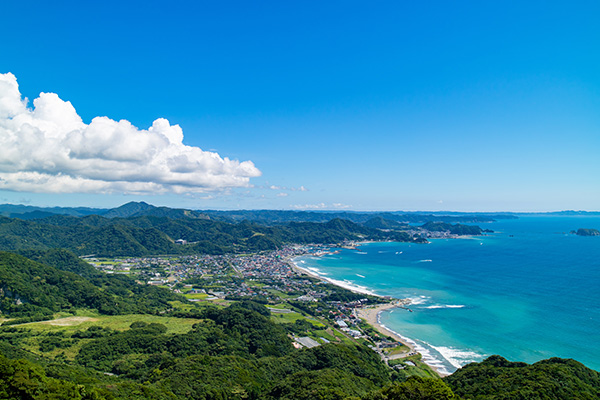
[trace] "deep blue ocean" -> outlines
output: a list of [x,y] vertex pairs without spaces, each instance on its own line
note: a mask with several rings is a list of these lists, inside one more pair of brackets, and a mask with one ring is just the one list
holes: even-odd
[[479,361],[492,354],[499,354],[512,361],[532,362],[555,356],[575,359],[596,370],[600,369],[600,237],[583,237],[568,233],[579,228],[600,228],[600,216],[553,216],[525,215],[516,220],[505,220],[479,225],[496,232],[488,236],[459,239],[436,239],[429,244],[373,243],[361,245],[359,250],[343,250],[338,254],[316,257],[304,257],[296,261],[299,265],[343,285],[397,298],[412,298],[411,312],[399,308],[381,314],[381,323],[416,344],[428,362],[446,372],[453,372],[456,368],[473,361]]

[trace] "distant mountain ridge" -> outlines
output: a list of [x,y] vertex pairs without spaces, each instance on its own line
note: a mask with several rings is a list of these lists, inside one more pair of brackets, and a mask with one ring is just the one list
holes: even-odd
[[88,215],[101,214],[105,213],[107,210],[98,208],[78,207],[42,207],[22,205],[4,204],[0,204],[0,215],[7,217],[15,217],[21,215],[35,213],[37,212],[51,214],[68,215],[80,217]]
[[16,218],[27,220],[41,219],[56,215],[63,215],[82,218],[93,215],[102,216],[106,218],[125,218],[143,216],[158,216],[174,218],[209,219],[207,215],[201,212],[184,209],[178,209],[166,207],[159,207],[143,202],[129,202],[118,207],[109,209],[77,207],[72,208],[68,207],[41,207],[5,204],[0,205],[0,215],[5,217]]
[[[271,250],[280,248],[287,243],[308,244],[312,243],[333,244],[345,241],[380,240],[403,241],[425,241],[406,232],[400,231],[386,231],[369,227],[346,220],[336,218],[325,223],[307,222],[292,222],[275,226],[267,226],[248,221],[234,223],[207,219],[174,210],[178,218],[148,215],[123,218],[107,218],[103,216],[93,215],[78,218],[65,215],[55,215],[37,220],[24,220],[17,218],[0,217],[0,250],[13,250],[63,248],[68,249],[79,255],[124,256],[140,256],[166,254],[222,254],[230,252]],[[185,240],[186,244],[175,243],[180,239]],[[154,212],[161,209],[147,209]]]
[[[456,222],[494,222],[493,216],[483,215],[445,216],[429,214],[404,214],[389,212],[364,213],[354,212],[318,212],[261,210],[253,211],[197,211],[154,206],[144,202],[130,202],[111,210],[55,208],[36,209],[25,206],[0,206],[0,213],[10,212],[10,217],[0,217],[0,250],[13,250],[65,248],[79,255],[126,256],[142,256],[164,254],[190,254],[199,253],[222,254],[231,252],[271,250],[279,248],[288,243],[307,244],[334,244],[346,241],[380,240],[426,242],[427,231],[447,231],[451,234],[481,235],[482,229],[476,226],[462,225]],[[424,228],[419,228],[418,223],[425,223]]]
[[99,214],[107,218],[125,218],[133,216],[136,214],[145,212],[149,210],[155,209],[156,207],[147,203],[143,202],[130,202],[109,210],[103,214]]
[[267,210],[239,210],[229,211],[181,209],[162,206],[158,207],[144,202],[129,202],[118,207],[109,209],[78,207],[41,207],[21,205],[4,204],[0,205],[0,215],[7,217],[28,220],[40,219],[55,215],[66,215],[76,217],[84,217],[92,215],[102,216],[108,218],[123,218],[147,216],[167,217],[177,219],[210,219],[231,222],[238,222],[247,220],[266,225],[285,224],[291,222],[327,222],[333,219],[343,219],[362,224],[375,218],[401,224],[435,222],[458,223],[481,223],[492,222],[498,219],[508,219],[517,218],[514,214],[506,213],[464,213],[450,212],[444,213],[389,211],[391,212],[327,211]]
[[512,214],[507,214],[455,213],[420,213],[396,211],[392,212],[359,212],[345,211],[341,212],[331,211],[306,211],[284,210],[245,210],[223,211],[206,210],[202,212],[213,219],[228,221],[234,221],[249,220],[263,224],[274,225],[295,221],[300,222],[326,222],[333,219],[343,219],[362,224],[375,218],[401,224],[435,222],[458,223],[482,223],[493,222],[499,219],[512,219],[519,218]]

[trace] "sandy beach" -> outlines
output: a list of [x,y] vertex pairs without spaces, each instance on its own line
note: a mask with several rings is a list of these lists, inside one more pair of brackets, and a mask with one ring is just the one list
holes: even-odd
[[[407,299],[397,299],[389,303],[376,305],[356,309],[357,316],[365,320],[370,325],[383,335],[392,337],[397,341],[405,345],[411,349],[411,351],[415,351],[414,346],[402,338],[397,334],[381,325],[379,322],[379,314],[383,311],[399,307],[405,307],[411,302]],[[293,268],[297,271],[322,280],[327,282],[332,283],[344,288],[355,292],[364,293],[377,296],[376,294],[365,290],[361,290],[353,285],[341,285],[335,280],[328,279],[300,266],[292,259],[288,259],[288,261]]]
[[[410,303],[410,299],[396,299],[390,303],[376,305],[356,309],[356,313],[358,317],[364,319],[366,322],[383,335],[391,337],[398,342],[403,344],[409,348],[411,352],[419,352],[415,347],[413,343],[406,340],[396,333],[388,329],[379,322],[379,316],[381,312],[400,307],[407,307]],[[292,257],[287,259],[288,262],[296,272],[305,274],[336,285],[355,292],[382,297],[369,291],[365,288],[360,287],[324,277],[302,266],[293,259],[297,257]],[[427,364],[439,375],[442,376],[448,375],[443,373],[435,366],[422,360]]]
[[415,350],[413,345],[409,343],[397,334],[394,332],[388,329],[379,323],[379,314],[384,311],[398,307],[406,307],[409,301],[407,300],[396,300],[391,303],[365,307],[356,310],[358,317],[363,319],[370,325],[383,335],[391,337],[395,340],[409,347],[411,352]]
[[[392,303],[366,307],[358,309],[356,314],[383,335],[389,336],[408,347],[409,347],[410,352],[419,352],[411,342],[409,342],[396,333],[388,329],[379,323],[379,316],[381,312],[399,307],[406,307],[411,301],[405,299],[401,300],[396,300]],[[421,360],[424,362],[441,377],[447,376],[449,374],[442,371],[434,365],[432,365],[424,360]]]

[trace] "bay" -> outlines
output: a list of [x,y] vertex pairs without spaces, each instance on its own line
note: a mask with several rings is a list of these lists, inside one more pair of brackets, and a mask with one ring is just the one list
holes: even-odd
[[600,370],[600,280],[600,237],[583,237],[568,233],[579,228],[600,228],[600,216],[524,215],[515,220],[501,220],[480,226],[496,231],[489,236],[455,239],[437,239],[428,244],[390,243],[365,243],[357,250],[342,249],[340,253],[321,257],[302,257],[301,266],[341,285],[396,298],[412,298],[411,312],[399,308],[382,314],[380,323],[415,343],[428,362],[444,372],[450,373],[469,362],[480,361],[491,354],[499,354],[513,361],[533,362],[555,356],[575,359],[596,370]]

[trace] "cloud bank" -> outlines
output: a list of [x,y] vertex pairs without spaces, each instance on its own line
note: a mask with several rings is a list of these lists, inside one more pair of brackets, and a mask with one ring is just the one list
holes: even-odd
[[157,119],[148,130],[139,129],[126,120],[116,121],[106,117],[95,117],[88,126],[84,123],[70,102],[61,100],[55,93],[42,93],[33,102],[33,109],[28,108],[27,99],[23,99],[15,76],[10,73],[0,74],[0,189],[24,192],[53,193],[113,193],[136,194],[197,193],[229,188],[249,186],[250,178],[260,176],[260,172],[251,161],[241,162],[222,157],[218,154],[183,144],[183,131],[178,125],[170,125],[166,119]]
[[322,202],[317,204],[292,205],[290,206],[292,209],[303,210],[322,210],[343,209],[348,209],[352,207],[351,205],[347,205],[342,203],[333,203],[328,205]]

